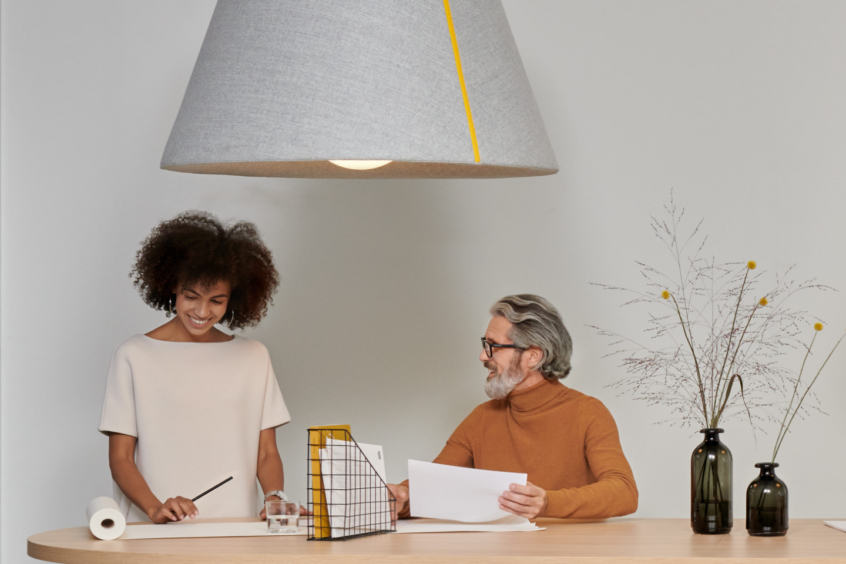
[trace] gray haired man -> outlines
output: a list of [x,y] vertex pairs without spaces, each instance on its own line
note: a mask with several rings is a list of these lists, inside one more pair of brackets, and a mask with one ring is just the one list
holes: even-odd
[[[513,484],[497,498],[501,509],[531,519],[538,517],[574,518],[603,518],[633,513],[637,508],[638,494],[632,471],[623,453],[614,419],[600,401],[563,385],[560,381],[569,374],[572,342],[559,313],[547,300],[534,294],[510,295],[498,301],[490,310],[492,317],[482,341],[482,352],[479,359],[488,371],[485,389],[491,400],[479,406],[460,424],[434,462],[449,465],[528,474],[528,485]],[[389,487],[397,499],[399,518],[411,514],[408,481]]]

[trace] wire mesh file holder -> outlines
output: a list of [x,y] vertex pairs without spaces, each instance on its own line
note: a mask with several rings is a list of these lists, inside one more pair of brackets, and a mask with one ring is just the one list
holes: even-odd
[[312,515],[308,523],[307,540],[342,540],[396,531],[396,523],[391,516],[396,502],[385,482],[346,429],[324,427],[308,430],[307,495],[308,508]]

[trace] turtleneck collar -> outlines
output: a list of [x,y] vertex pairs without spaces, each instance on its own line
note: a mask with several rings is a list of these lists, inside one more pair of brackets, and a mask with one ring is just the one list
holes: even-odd
[[529,388],[523,390],[512,392],[507,398],[512,410],[519,412],[528,412],[539,408],[566,390],[565,386],[557,379],[546,379]]

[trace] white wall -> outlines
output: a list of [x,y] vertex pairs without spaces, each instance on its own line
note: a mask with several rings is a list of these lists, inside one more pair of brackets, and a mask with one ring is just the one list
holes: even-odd
[[[142,304],[127,278],[138,244],[157,222],[193,207],[257,223],[276,258],[283,280],[272,311],[259,329],[245,333],[267,344],[294,420],[278,432],[290,493],[305,499],[305,428],[313,424],[350,423],[358,440],[386,445],[390,479],[404,479],[406,459],[435,457],[453,428],[484,397],[483,372],[476,359],[490,304],[507,293],[536,292],[557,303],[575,340],[574,371],[565,384],[601,398],[613,412],[641,490],[640,517],[684,517],[688,511],[688,460],[698,434],[654,424],[668,415],[605,388],[623,374],[604,343],[585,324],[599,324],[635,333],[644,327],[643,311],[619,309],[621,299],[591,288],[590,281],[639,286],[635,258],[661,264],[661,253],[648,227],[649,215],[659,213],[671,190],[692,216],[705,218],[713,252],[720,260],[757,260],[761,268],[780,269],[797,262],[799,274],[846,289],[843,243],[846,239],[846,74],[846,4],[837,0],[800,3],[770,0],[735,2],[505,0],[505,6],[562,171],[553,177],[487,181],[322,181],[199,176],[160,171],[157,166],[215,2],[210,0],[141,2],[2,0],[2,391],[2,463],[0,475],[3,562],[23,562],[28,534],[82,524],[86,501],[110,493],[106,439],[96,432],[109,356],[116,344],[165,320]],[[827,415],[801,421],[780,456],[791,495],[791,517],[843,517],[843,496],[825,488],[825,482],[842,479],[846,349],[817,384]],[[735,453],[736,515],[742,515],[744,486],[755,474],[752,464],[767,457],[773,436],[759,436],[757,448],[743,421],[728,422],[725,440]],[[846,326],[846,293],[799,303],[830,322],[827,344]]]

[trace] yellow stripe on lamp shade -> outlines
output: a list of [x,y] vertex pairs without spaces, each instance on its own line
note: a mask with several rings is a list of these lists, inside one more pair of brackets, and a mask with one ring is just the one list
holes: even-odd
[[444,0],[445,9],[455,60],[465,108],[467,116],[469,130],[473,148],[475,162],[480,162],[480,158],[478,144],[467,90],[464,78],[459,49],[450,8],[449,0]]

